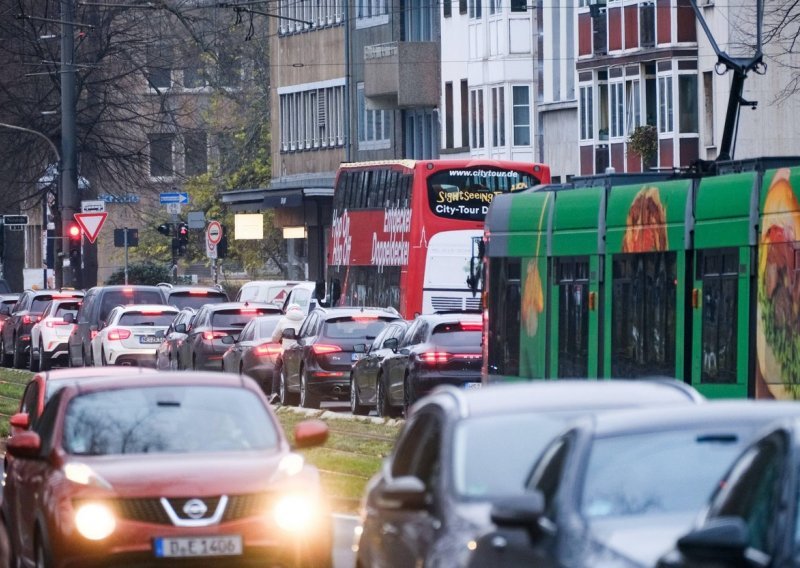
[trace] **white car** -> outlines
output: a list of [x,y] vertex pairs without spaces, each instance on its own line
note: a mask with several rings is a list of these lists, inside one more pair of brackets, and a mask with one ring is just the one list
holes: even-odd
[[92,362],[95,366],[116,365],[134,365],[154,367],[156,362],[156,351],[163,338],[163,333],[178,314],[178,309],[172,306],[144,304],[146,305],[136,305],[118,306],[112,309],[108,316],[106,325],[101,328],[91,342],[93,358]]
[[79,296],[59,299],[54,299],[45,307],[40,320],[31,328],[31,355],[29,359],[29,366],[31,371],[46,371],[52,368],[54,362],[61,360],[66,363],[68,339],[74,328],[74,318],[83,300]]

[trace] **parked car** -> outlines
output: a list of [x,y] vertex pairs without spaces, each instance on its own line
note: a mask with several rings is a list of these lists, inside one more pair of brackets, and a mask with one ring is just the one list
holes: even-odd
[[[118,377],[66,386],[53,395],[33,429],[11,437],[7,450],[13,457],[6,478],[2,508],[8,526],[14,565],[67,566],[177,565],[193,561],[231,565],[331,566],[332,525],[316,469],[306,464],[289,443],[257,384],[249,378],[221,374],[153,373],[135,377]],[[319,421],[308,421],[295,426],[294,447],[301,448],[323,443],[328,434],[327,427]]]
[[82,298],[68,298],[66,299],[53,299],[45,308],[39,320],[31,329],[31,352],[29,369],[34,372],[40,370],[49,370],[55,360],[65,364],[67,355],[67,342],[75,324],[64,319],[69,313],[73,321],[82,302]]
[[355,415],[367,415],[371,409],[376,408],[377,400],[377,378],[381,368],[381,364],[386,357],[394,355],[395,350],[385,344],[387,340],[402,338],[410,323],[404,320],[396,320],[387,325],[376,337],[370,345],[360,344],[354,346],[354,352],[364,354],[353,365],[351,373],[350,398],[351,412]]
[[221,341],[228,335],[238,336],[248,322],[255,317],[271,314],[280,315],[280,308],[272,304],[260,304],[249,302],[229,302],[229,303],[205,305],[199,309],[187,331],[187,337],[179,348],[178,365],[180,369],[207,370],[222,371],[222,358],[229,346]]
[[[0,332],[2,331],[2,327],[5,322],[10,316],[11,310],[18,300],[20,295],[21,294],[15,293],[10,293],[6,294],[0,294]],[[7,306],[8,309],[4,310],[3,307]]]
[[267,395],[271,394],[272,377],[275,364],[282,352],[282,345],[272,341],[272,335],[282,315],[276,314],[262,316],[254,318],[244,327],[238,337],[229,335],[222,338],[222,343],[229,346],[222,359],[223,371],[247,375],[256,380]]
[[526,477],[535,458],[550,441],[560,433],[571,419],[585,414],[605,412],[622,408],[655,407],[703,404],[704,400],[694,389],[676,381],[565,381],[506,384],[475,391],[445,386],[419,401],[412,410],[390,456],[368,484],[361,514],[363,524],[360,538],[355,543],[358,566],[464,566],[469,560],[471,542],[492,526],[489,515],[492,502],[509,495],[523,495]]
[[174,319],[164,332],[162,340],[156,350],[156,368],[163,370],[178,370],[178,355],[180,347],[187,337],[187,330],[191,323],[196,313],[195,308],[183,308]]
[[659,561],[658,568],[702,568],[770,566],[776,568],[797,566],[800,555],[798,540],[800,533],[800,504],[797,497],[800,490],[800,419],[788,419],[779,421],[764,432],[743,452],[716,486],[716,491],[696,521],[693,529],[678,540],[676,548]]
[[[71,290],[65,290],[60,291],[52,290],[27,290],[22,293],[10,312],[10,316],[4,324],[0,338],[0,357],[4,366],[11,366],[22,369],[27,367],[31,344],[31,328],[40,318],[43,311],[52,299],[69,298],[80,298],[85,294],[81,291]],[[0,311],[6,311],[3,306]]]
[[70,335],[68,343],[68,364],[75,367],[91,363],[94,359],[91,342],[101,327],[105,326],[110,310],[119,305],[154,304],[166,304],[166,295],[165,288],[157,286],[139,285],[96,286],[87,291],[82,304],[75,318],[75,327]]
[[290,329],[284,330],[284,338],[297,340],[296,344],[283,351],[279,391],[281,404],[299,404],[306,408],[319,408],[322,398],[345,400],[349,397],[350,373],[353,363],[364,355],[354,351],[355,345],[372,341],[388,323],[401,318],[397,311],[390,308],[318,308],[308,315],[297,333]]
[[155,367],[156,361],[156,350],[163,338],[163,333],[178,314],[178,309],[172,306],[140,304],[140,305],[117,306],[109,312],[106,324],[99,329],[97,334],[91,341],[93,358],[92,365],[96,366],[119,365],[133,365]]
[[197,286],[172,286],[165,289],[167,297],[167,303],[181,309],[188,307],[199,309],[202,305],[210,303],[221,303],[229,301],[227,294],[223,289],[215,287]]
[[379,416],[397,416],[408,409],[414,402],[440,385],[448,384],[464,388],[481,388],[482,347],[482,320],[479,314],[459,312],[453,313],[419,315],[409,327],[401,339],[392,338],[384,345],[395,352],[382,360],[376,383],[376,403]]
[[739,453],[771,422],[778,418],[800,417],[800,404],[770,401],[735,401],[668,409],[627,411],[596,416],[594,420],[582,420],[564,432],[544,450],[528,477],[526,494],[494,503],[491,519],[499,527],[477,538],[471,566],[569,565],[574,566],[653,566],[692,525],[693,521]]
[[291,289],[302,281],[270,280],[252,281],[246,283],[240,288],[235,301],[241,302],[262,303],[270,303],[282,307],[287,296]]

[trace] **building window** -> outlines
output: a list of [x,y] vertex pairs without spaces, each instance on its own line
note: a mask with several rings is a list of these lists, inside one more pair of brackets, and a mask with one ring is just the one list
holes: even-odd
[[511,0],[511,12],[527,12],[527,0]]
[[461,119],[461,146],[465,148],[470,146],[469,137],[469,95],[468,82],[466,79],[462,79],[460,83],[460,97]]
[[626,92],[626,118],[627,134],[630,135],[634,129],[642,124],[641,120],[641,101],[640,82],[637,78],[636,80],[630,80],[625,82]]
[[580,104],[580,140],[591,140],[594,138],[593,127],[593,86],[590,85],[579,88]]
[[446,17],[451,17],[452,15],[452,0],[443,0],[443,16]]
[[489,15],[493,15],[499,12],[501,8],[499,0],[488,0],[489,6]]
[[356,4],[356,28],[362,28],[389,23],[388,15],[389,11],[388,0],[359,0]]
[[405,41],[430,41],[434,40],[434,23],[438,17],[438,3],[425,0],[408,0],[404,12],[404,20],[405,26],[403,32]]
[[[341,23],[343,18],[343,0],[306,0],[302,2],[295,0],[278,0],[278,35],[284,35]],[[361,17],[359,10],[365,9],[372,13],[373,17],[377,16],[383,4],[383,14],[389,14],[385,7],[387,0],[360,0],[360,3],[355,5],[357,21]],[[369,5],[363,7],[362,2]],[[359,27],[359,21],[355,24]]]
[[659,121],[659,133],[670,133],[674,131],[673,122],[673,104],[672,81],[672,76],[660,76],[658,80]]
[[482,18],[482,6],[481,4],[482,0],[468,0],[468,6],[469,18],[478,19]]
[[458,0],[459,2],[459,14],[465,14],[468,12],[467,1],[468,0]]
[[681,133],[698,133],[698,79],[696,74],[683,74],[678,76],[679,106],[679,129]]
[[167,67],[163,67],[149,66],[147,69],[147,74],[148,86],[153,89],[167,89],[171,87],[171,69]]
[[363,83],[359,83],[357,87],[359,149],[371,149],[388,148],[390,145],[390,111],[367,109]]
[[149,137],[149,163],[150,177],[155,178],[170,178],[174,176],[173,157],[173,150],[174,134],[151,134]]
[[491,90],[491,97],[492,111],[493,115],[491,120],[492,124],[492,147],[501,147],[505,146],[505,110],[504,87],[493,87]]
[[405,129],[405,140],[404,155],[411,159],[437,159],[439,146],[438,139],[439,126],[436,112],[432,110],[418,110],[414,111],[404,111]]
[[704,146],[714,146],[714,121],[713,112],[714,108],[713,99],[713,72],[703,72],[704,120]]
[[[281,114],[279,122],[280,126],[280,145],[282,151],[294,151],[309,150],[315,148],[340,146],[344,144],[343,104],[344,98],[343,85],[307,89],[288,93],[279,91],[280,100],[279,109]],[[373,117],[373,136],[376,131]]]
[[184,133],[184,169],[187,176],[201,175],[207,173],[208,169],[208,156],[207,135],[205,131],[197,131]]
[[611,138],[620,137],[624,135],[624,111],[623,82],[617,82],[609,85],[610,93],[610,134]]
[[453,86],[452,82],[445,82],[445,98],[444,102],[445,122],[445,148],[454,148],[454,101]]
[[472,135],[472,139],[471,148],[485,148],[484,94],[483,91],[479,89],[471,91],[470,96],[471,117],[470,128]]
[[512,86],[513,108],[513,144],[516,146],[525,146],[530,145],[530,90],[528,86]]

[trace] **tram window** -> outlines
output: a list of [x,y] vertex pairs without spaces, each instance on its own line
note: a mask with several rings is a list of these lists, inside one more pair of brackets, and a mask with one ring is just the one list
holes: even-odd
[[493,283],[489,290],[488,302],[490,311],[488,342],[488,368],[490,374],[509,375],[519,375],[520,339],[521,327],[520,323],[521,303],[521,258],[491,258],[489,264],[490,278]]
[[557,258],[557,269],[559,290],[558,319],[558,378],[585,378],[588,374],[588,291],[589,262],[587,257]]
[[702,268],[697,277],[702,283],[702,296],[701,353],[695,355],[701,358],[701,383],[736,383],[737,367],[738,294],[738,275],[739,255],[737,249],[699,250],[698,266]]

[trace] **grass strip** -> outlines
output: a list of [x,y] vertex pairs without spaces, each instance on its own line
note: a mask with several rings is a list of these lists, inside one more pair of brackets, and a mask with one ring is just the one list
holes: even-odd
[[32,376],[31,372],[13,369],[0,368],[0,437],[6,437],[9,433],[9,425],[8,420],[19,408],[21,398],[25,387]]

